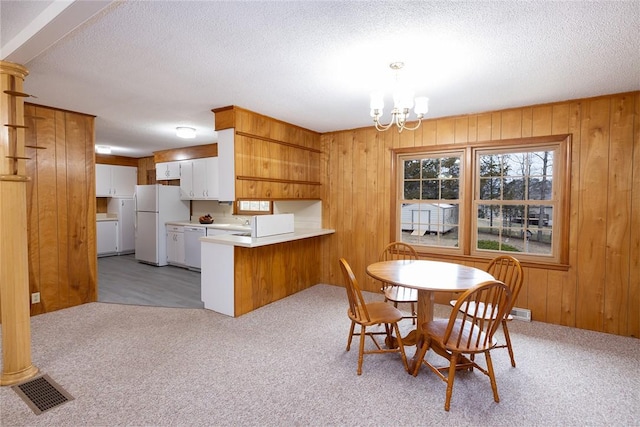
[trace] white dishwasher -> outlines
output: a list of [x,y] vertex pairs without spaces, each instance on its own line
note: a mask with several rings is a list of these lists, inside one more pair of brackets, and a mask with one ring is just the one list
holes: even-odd
[[184,229],[185,258],[185,262],[188,267],[200,270],[201,268],[201,245],[200,238],[205,237],[206,233],[205,227],[189,226],[185,226]]

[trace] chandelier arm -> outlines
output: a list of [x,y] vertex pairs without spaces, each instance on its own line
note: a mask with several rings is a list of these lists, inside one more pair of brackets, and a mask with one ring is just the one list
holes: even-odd
[[418,129],[420,127],[422,120],[423,119],[419,119],[414,127],[403,126],[404,129],[412,131]]
[[386,131],[395,123],[392,121],[386,125],[383,125],[376,119],[374,123],[375,123],[375,128],[379,131]]

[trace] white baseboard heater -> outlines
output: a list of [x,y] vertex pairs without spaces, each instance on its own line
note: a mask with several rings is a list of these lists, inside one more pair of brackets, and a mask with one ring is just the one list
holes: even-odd
[[510,314],[512,315],[514,319],[516,319],[526,321],[531,321],[531,310],[515,307],[514,306]]

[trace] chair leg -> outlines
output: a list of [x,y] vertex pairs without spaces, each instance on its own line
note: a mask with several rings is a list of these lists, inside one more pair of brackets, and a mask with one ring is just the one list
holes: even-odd
[[361,375],[362,371],[362,367],[364,354],[364,350],[366,335],[366,327],[363,325],[361,325],[361,331],[359,347],[358,365],[357,374]]
[[513,352],[509,333],[506,320],[503,320],[502,323],[504,335],[507,347],[511,361],[512,367],[516,367],[516,364]]
[[452,353],[450,360],[450,365],[448,374],[447,379],[447,384],[445,405],[444,409],[449,412],[450,407],[450,403],[456,371],[456,367],[458,358],[458,353]]
[[412,373],[414,377],[418,375],[420,369],[425,356],[429,348],[430,348],[431,340],[430,338],[425,338],[423,344],[420,348],[416,350],[417,352],[417,357],[413,357],[415,358],[417,362],[415,365],[413,373]]
[[347,344],[346,351],[350,351],[350,347],[352,340],[353,335],[354,333],[355,323],[353,320],[351,323],[350,331]]
[[415,308],[415,303],[413,302],[411,302],[411,308],[412,320],[412,324],[414,325],[416,324],[416,320],[417,314]]
[[409,370],[408,364],[404,348],[401,337],[399,328],[398,323],[394,323],[393,326],[394,326],[397,338],[397,342],[405,370],[406,371],[408,372]]
[[495,376],[493,368],[492,361],[490,354],[490,351],[486,351],[485,353],[487,368],[488,373],[490,378],[492,390],[493,390],[494,400],[495,402],[499,402],[499,398]]

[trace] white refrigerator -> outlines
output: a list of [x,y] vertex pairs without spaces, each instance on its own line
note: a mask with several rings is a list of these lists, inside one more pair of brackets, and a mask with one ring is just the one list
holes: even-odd
[[135,258],[140,262],[161,266],[167,265],[166,241],[165,223],[171,221],[182,221],[189,222],[190,214],[189,200],[180,200],[180,187],[176,186],[154,185],[137,185],[134,200],[136,214],[135,219]]
[[117,215],[118,222],[117,233],[117,255],[134,253],[135,249],[135,215],[134,198],[110,198],[107,207],[107,212],[112,213]]

